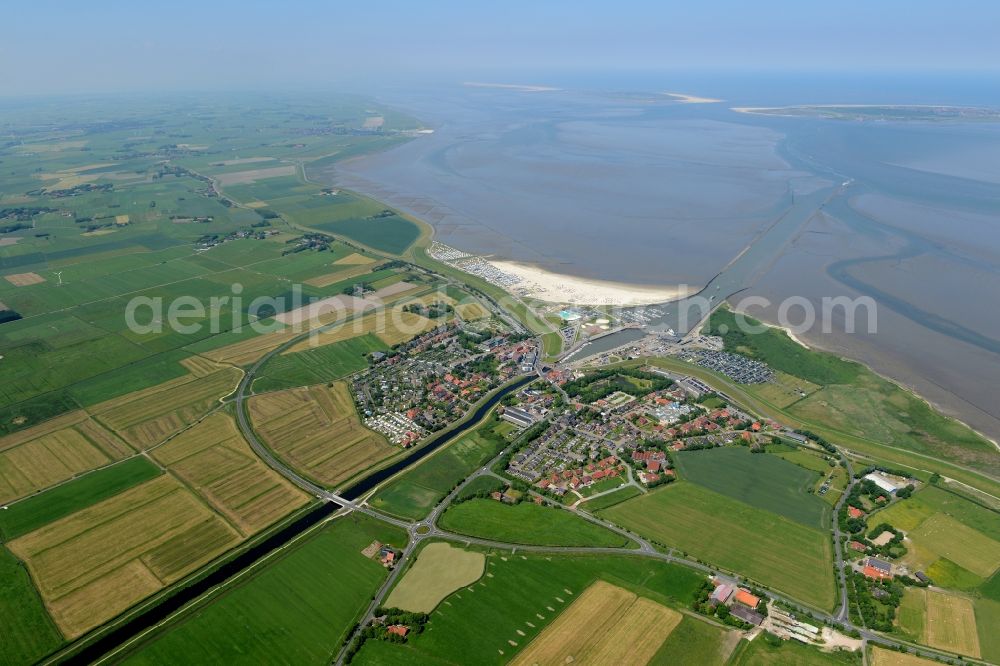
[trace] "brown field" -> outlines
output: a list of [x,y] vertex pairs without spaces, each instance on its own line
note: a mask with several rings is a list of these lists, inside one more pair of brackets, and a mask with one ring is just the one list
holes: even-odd
[[129,224],[130,220],[130,216],[126,214],[121,215],[115,215],[115,223],[118,225],[125,225]]
[[414,313],[403,312],[401,308],[394,308],[356,318],[332,329],[320,331],[286,350],[283,354],[293,353],[345,340],[369,333],[373,333],[385,343],[390,346],[407,341],[419,334],[432,329],[437,326],[436,322]]
[[292,339],[301,333],[292,330],[278,332],[267,333],[213,350],[201,353],[203,357],[214,362],[242,366],[254,363],[272,349]]
[[955,653],[979,658],[981,655],[973,604],[971,600],[961,596],[934,591],[927,589],[926,594],[927,606],[925,624],[925,642],[929,646]]
[[873,666],[939,666],[940,662],[927,659],[914,655],[881,648],[872,646],[870,665]]
[[36,273],[32,272],[25,273],[13,274],[5,276],[5,279],[13,285],[18,287],[34,285],[35,284],[43,283],[47,280]]
[[375,262],[375,259],[359,253],[353,253],[333,262],[337,265],[367,265]]
[[219,404],[219,400],[233,392],[243,373],[235,368],[227,367],[200,377],[191,374],[142,391],[134,392],[90,408],[98,420],[116,432],[131,445],[143,449],[160,442],[205,414]]
[[218,412],[154,450],[152,454],[155,459],[180,477],[200,494],[217,510],[228,518],[246,537],[271,524],[306,502],[307,497],[256,457],[239,432],[232,418]]
[[259,180],[270,178],[286,176],[294,176],[296,173],[296,167],[292,165],[281,166],[242,171],[232,173],[220,174],[215,177],[222,186],[241,184],[251,184]]
[[477,302],[468,302],[456,306],[455,309],[459,316],[466,321],[470,321],[480,319],[489,316],[489,312],[484,306]]
[[21,237],[6,237],[4,238],[0,238],[0,247],[5,247],[15,245],[23,238]]
[[[304,281],[306,284],[317,287],[326,287],[332,284],[354,277],[366,274],[371,272],[370,262],[367,263],[345,264],[338,270],[308,279]],[[339,260],[332,265],[337,265],[341,263]],[[359,257],[366,258],[361,255],[355,255]]]
[[64,481],[74,476],[128,456],[133,452],[124,442],[92,420],[82,411],[74,411],[44,423],[0,439],[0,503],[19,498]]
[[628,664],[647,664],[682,618],[680,613],[621,588],[598,580],[588,588],[511,662],[518,666],[567,664],[606,664],[620,662],[627,655]]
[[183,576],[239,541],[238,533],[210,510],[176,479],[168,473],[50,524],[8,543],[9,549],[25,562],[53,619],[67,637],[73,638],[117,615],[140,599]]
[[256,430],[274,451],[293,466],[325,484],[333,486],[398,451],[380,436],[364,427],[357,416],[347,385],[343,382],[335,382],[332,388],[322,385],[276,392],[253,397],[249,403],[250,415]]

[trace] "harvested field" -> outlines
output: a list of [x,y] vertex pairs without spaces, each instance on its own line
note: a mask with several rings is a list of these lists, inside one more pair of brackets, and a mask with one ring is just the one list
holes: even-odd
[[367,265],[375,262],[375,259],[356,252],[343,257],[333,263],[337,265]]
[[144,390],[128,394],[91,408],[97,419],[118,433],[130,444],[140,449],[148,448],[193,422],[219,404],[219,400],[232,392],[243,374],[237,368],[225,368],[200,377],[191,374]]
[[457,305],[455,309],[459,316],[466,321],[470,321],[488,317],[490,313],[484,306],[477,302],[469,302]]
[[0,439],[0,503],[19,498],[64,481],[82,473],[123,458],[133,451],[117,437],[89,418],[85,412],[75,410],[50,421]]
[[347,385],[343,382],[335,382],[331,388],[323,385],[285,390],[253,397],[249,403],[250,415],[256,430],[275,452],[296,468],[331,487],[398,451],[380,436],[364,427],[357,416]]
[[122,215],[115,215],[115,223],[118,225],[125,225],[129,224],[130,220],[130,216],[126,214]]
[[373,333],[387,345],[391,346],[408,340],[437,326],[437,322],[414,313],[405,312],[397,307],[390,310],[384,310],[356,318],[332,329],[320,331],[286,350],[283,354],[298,352],[330,344],[369,333]]
[[981,577],[988,578],[1000,567],[1000,543],[971,528],[943,513],[937,513],[926,520],[909,535],[917,546],[928,549]]
[[256,457],[237,429],[232,418],[220,413],[213,415],[153,451],[153,457],[180,477],[200,494],[217,510],[228,518],[247,537],[276,521],[307,501],[307,497]]
[[981,654],[973,604],[971,600],[961,596],[939,592],[932,590],[926,590],[927,609],[924,630],[926,644],[932,647],[968,656],[979,658]]
[[485,557],[482,553],[464,550],[445,543],[432,543],[423,548],[414,564],[406,572],[403,578],[393,590],[384,605],[410,611],[430,613],[445,598],[452,593],[475,582],[482,576],[485,564]]
[[605,664],[619,662],[623,656],[623,646],[627,646],[629,664],[647,664],[682,618],[680,613],[621,588],[598,580],[589,587],[550,625],[522,651],[512,663],[517,665],[576,664]]
[[873,646],[871,650],[871,658],[869,663],[873,666],[938,666],[940,662],[927,659],[914,655],[881,648]]
[[211,361],[219,363],[226,363],[241,366],[252,364],[261,358],[270,350],[290,340],[301,333],[293,330],[279,332],[267,333],[209,351],[202,352],[202,356]]
[[281,166],[228,173],[216,176],[219,183],[224,186],[243,184],[252,184],[259,180],[278,177],[289,176],[294,176],[296,173],[296,167],[292,165]]
[[9,548],[25,562],[54,620],[67,637],[75,637],[113,617],[143,597],[176,580],[239,541],[238,533],[213,513],[172,476],[164,475],[42,527],[9,543]]
[[[370,272],[370,261],[369,264],[346,264],[338,270],[314,277],[308,279],[304,281],[307,285],[323,288],[350,278],[366,274]],[[334,265],[341,264],[338,260]],[[362,258],[367,258],[360,255],[355,255]]]
[[20,287],[43,283],[47,280],[36,273],[32,272],[25,273],[13,274],[5,276],[5,279],[13,285]]

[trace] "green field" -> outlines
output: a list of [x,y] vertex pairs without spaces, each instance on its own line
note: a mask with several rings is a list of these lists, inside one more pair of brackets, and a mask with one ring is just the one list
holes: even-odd
[[674,457],[680,478],[691,481],[714,491],[785,517],[810,527],[819,527],[829,525],[830,506],[817,496],[806,492],[818,480],[816,473],[767,453],[751,453],[747,447],[726,447],[679,453]]
[[805,468],[819,473],[825,475],[829,473],[831,469],[831,465],[817,452],[809,451],[802,449],[795,449],[797,450],[776,453],[777,456],[783,459]]
[[910,640],[917,642],[922,642],[926,616],[926,599],[924,590],[917,588],[908,588],[905,592],[897,611],[897,624],[902,633]]
[[680,481],[643,496],[616,505],[601,512],[601,516],[664,545],[676,548],[702,560],[740,573],[819,608],[830,609],[836,600],[832,566],[832,548],[828,532],[808,527],[777,514],[753,507],[690,482]]
[[280,390],[332,381],[361,370],[368,366],[367,356],[373,351],[387,351],[388,347],[375,335],[370,332],[359,336],[313,349],[272,357],[255,380],[253,388],[257,392]]
[[505,435],[513,430],[512,425],[493,416],[475,429],[462,435],[458,439],[397,478],[377,493],[371,501],[373,507],[402,517],[418,520],[426,516],[441,499],[473,471],[497,455],[507,443]]
[[328,664],[339,649],[353,622],[362,611],[387,572],[376,560],[366,559],[361,553],[374,539],[403,548],[407,537],[402,530],[360,515],[353,515],[334,521],[237,584],[227,588],[206,605],[159,630],[130,656],[128,663],[218,663],[244,660],[260,663]]
[[974,602],[974,607],[981,652],[983,658],[993,663],[1000,663],[1000,632],[996,631],[1000,624],[1000,601],[980,598]]
[[630,485],[615,492],[592,499],[580,504],[579,508],[586,510],[593,513],[640,495],[643,493],[637,487]]
[[443,529],[471,536],[511,543],[552,546],[582,546],[625,547],[630,540],[575,515],[569,510],[535,504],[527,501],[514,505],[507,505],[491,499],[474,499],[453,505],[440,517],[439,524]]
[[70,514],[93,505],[158,475],[163,472],[145,456],[137,456],[78,478],[13,504],[0,513],[0,535],[8,541]]
[[639,557],[613,556],[546,555],[495,553],[488,557],[485,575],[471,586],[472,592],[462,589],[445,599],[433,613],[423,633],[410,639],[406,646],[369,641],[355,659],[354,664],[446,663],[459,664],[505,664],[520,651],[584,590],[598,578],[669,606],[688,606],[702,578],[699,574],[675,565]]
[[372,219],[348,219],[311,225],[319,229],[343,236],[380,251],[398,255],[403,253],[420,235],[420,230],[415,224],[397,215],[392,215],[387,217]]
[[726,630],[691,616],[685,616],[677,627],[672,631],[651,661],[651,666],[671,666],[675,664],[696,664],[700,666],[721,666],[727,662],[730,652],[735,645],[733,638],[738,638],[734,630]]
[[4,547],[0,546],[0,615],[3,619],[3,643],[0,652],[0,663],[14,665],[32,663],[59,647],[63,639],[48,615],[24,565]]
[[761,636],[750,642],[742,641],[730,662],[730,666],[814,666],[859,665],[863,662],[860,652],[821,652],[818,648],[804,645],[794,640],[783,641],[777,646],[770,645]]

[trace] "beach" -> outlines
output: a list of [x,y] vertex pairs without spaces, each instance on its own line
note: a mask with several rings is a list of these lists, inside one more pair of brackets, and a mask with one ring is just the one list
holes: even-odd
[[492,260],[488,262],[501,271],[519,278],[520,282],[507,289],[518,295],[554,303],[568,303],[580,305],[607,305],[630,306],[656,304],[676,300],[695,292],[699,289],[685,285],[656,287],[585,278],[557,273],[520,262]]

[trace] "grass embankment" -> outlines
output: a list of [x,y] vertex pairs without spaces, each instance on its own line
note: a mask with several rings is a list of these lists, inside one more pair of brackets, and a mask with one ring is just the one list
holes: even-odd
[[[721,335],[728,350],[764,361],[774,369],[822,387],[803,398],[783,408],[785,412],[808,426],[818,426],[820,435],[829,430],[834,440],[841,433],[882,445],[881,456],[902,451],[976,467],[994,475],[1000,473],[1000,455],[993,444],[960,422],[937,413],[928,403],[912,393],[881,377],[860,364],[842,359],[833,354],[807,349],[789,338],[783,330],[769,328],[755,335],[742,332],[734,312],[721,308],[712,314],[707,327],[712,334]],[[747,387],[749,393],[754,394],[755,387]],[[751,324],[759,323],[748,318]]]

